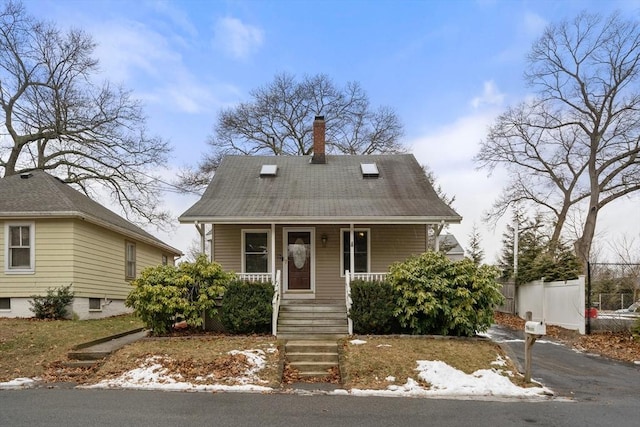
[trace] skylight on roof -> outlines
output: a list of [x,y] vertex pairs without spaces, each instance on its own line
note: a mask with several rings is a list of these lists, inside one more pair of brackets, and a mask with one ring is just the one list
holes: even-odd
[[261,177],[266,176],[276,176],[277,172],[277,165],[262,165],[261,169],[260,174]]
[[363,177],[364,178],[378,178],[379,176],[379,172],[376,164],[374,163],[361,163],[361,169]]

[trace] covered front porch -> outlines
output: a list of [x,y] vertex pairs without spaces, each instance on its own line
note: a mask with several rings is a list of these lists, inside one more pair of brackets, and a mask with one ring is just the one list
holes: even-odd
[[[346,315],[351,307],[350,284],[353,280],[384,280],[389,265],[430,249],[437,249],[437,233],[442,229],[439,224],[415,224],[317,223],[313,225],[289,223],[271,223],[267,224],[196,224],[201,240],[201,251],[220,264],[228,271],[235,271],[239,279],[251,282],[271,282],[274,287],[273,312],[273,334],[277,335],[294,323],[305,325],[310,330],[321,329],[319,325],[338,326],[326,321],[329,316],[324,311],[334,311],[335,307],[341,307],[345,324],[342,335],[353,333],[352,326]],[[287,310],[296,312],[297,317],[286,314]],[[306,317],[311,320],[302,322],[298,317]],[[300,314],[301,311],[315,312],[315,314]],[[324,328],[327,333],[333,333],[334,329]]]

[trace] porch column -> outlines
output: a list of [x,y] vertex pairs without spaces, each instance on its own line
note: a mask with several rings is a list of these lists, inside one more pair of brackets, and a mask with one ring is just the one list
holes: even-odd
[[195,222],[195,226],[197,230],[200,235],[200,253],[203,254],[205,253],[205,249],[206,229],[205,224],[200,224],[197,222]]
[[350,273],[352,280],[354,276],[355,264],[354,233],[354,225],[352,222],[350,225]]
[[275,232],[276,230],[275,223],[271,223],[271,246],[270,250],[271,254],[271,265],[272,283],[274,283],[275,285],[276,271],[276,236]]

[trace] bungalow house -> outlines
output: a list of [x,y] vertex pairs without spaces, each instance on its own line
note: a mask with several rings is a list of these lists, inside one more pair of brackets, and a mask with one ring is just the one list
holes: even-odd
[[70,310],[80,319],[105,317],[132,311],[124,306],[124,301],[131,288],[129,283],[144,267],[165,264],[173,264],[180,251],[164,243],[145,231],[43,171],[34,171],[0,179],[0,317],[33,317],[28,301],[32,295],[45,295],[48,289],[71,285],[75,296]]
[[[313,123],[313,156],[228,156],[223,159],[202,198],[179,217],[180,223],[194,223],[200,234],[203,252],[209,238],[211,258],[227,270],[236,271],[240,277],[249,280],[270,281],[275,285],[274,312],[274,334],[284,337],[306,336],[311,333],[326,334],[345,334],[351,331],[346,316],[349,305],[349,282],[355,279],[378,280],[384,278],[389,265],[430,249],[437,249],[439,233],[446,224],[459,223],[462,218],[438,197],[415,158],[411,154],[377,155],[325,155],[325,119],[320,116]],[[341,320],[333,323],[327,320],[332,309]]]

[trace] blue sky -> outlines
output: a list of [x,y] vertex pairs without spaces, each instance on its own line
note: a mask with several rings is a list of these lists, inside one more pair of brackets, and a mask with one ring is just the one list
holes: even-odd
[[[326,73],[339,85],[358,80],[367,92],[373,106],[392,106],[405,126],[404,142],[422,163],[430,165],[446,193],[456,195],[454,207],[464,218],[463,224],[451,229],[465,247],[473,222],[479,223],[489,263],[499,250],[502,229],[491,230],[479,221],[484,210],[490,207],[506,177],[499,171],[488,177],[484,171],[476,171],[471,160],[490,123],[501,111],[530,95],[522,78],[527,51],[548,23],[573,16],[583,10],[608,14],[616,9],[636,17],[640,11],[640,1],[537,0],[365,1],[153,1],[25,0],[25,6],[32,15],[57,22],[61,27],[80,27],[94,36],[103,77],[131,89],[145,103],[149,130],[168,139],[175,148],[170,170],[162,172],[168,179],[181,167],[199,162],[219,110],[249,99],[249,91],[270,82],[277,73],[285,71],[298,76]],[[624,235],[640,238],[640,195],[604,208],[599,229],[601,246]],[[192,226],[180,226],[170,233],[155,234],[184,251],[196,235]],[[177,217],[196,197],[167,193],[167,206]]]

